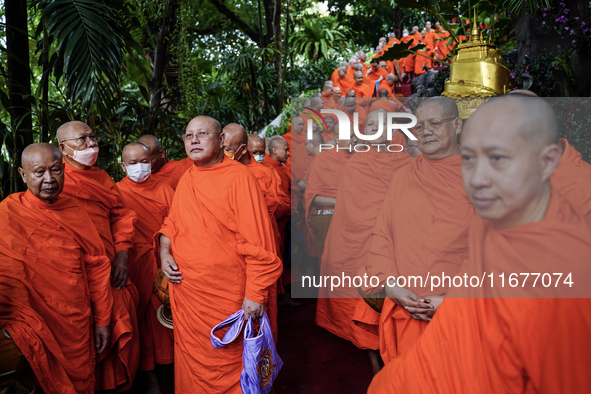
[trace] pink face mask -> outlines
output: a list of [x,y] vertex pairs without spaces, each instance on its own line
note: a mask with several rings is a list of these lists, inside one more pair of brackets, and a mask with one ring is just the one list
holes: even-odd
[[73,155],[69,156],[75,161],[83,165],[87,166],[91,166],[95,164],[98,156],[99,148],[97,147],[93,147],[78,151],[75,149]]

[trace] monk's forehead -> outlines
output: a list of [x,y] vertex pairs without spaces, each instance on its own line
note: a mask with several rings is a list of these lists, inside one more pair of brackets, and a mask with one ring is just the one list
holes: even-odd
[[27,152],[23,157],[22,162],[23,168],[45,167],[55,165],[63,162],[61,155],[56,155],[54,151],[47,149],[36,149]]
[[432,102],[427,102],[422,105],[417,109],[416,114],[417,120],[423,119],[427,120],[433,118],[441,118],[445,117],[445,108],[439,102],[435,101],[430,101]]
[[190,121],[186,128],[186,132],[195,131],[205,131],[213,133],[216,129],[212,121],[205,117],[199,117]]
[[58,138],[65,139],[75,138],[80,136],[84,136],[93,133],[92,129],[87,125],[81,122],[72,122],[61,127],[58,131]]
[[520,130],[524,125],[525,114],[523,113],[523,109],[518,106],[507,106],[505,102],[484,106],[470,117],[463,132],[462,141],[462,145],[468,148],[475,148],[491,149],[494,147],[508,149],[525,140]]
[[142,158],[149,158],[149,152],[146,147],[139,145],[130,145],[132,146],[127,146],[124,150],[123,155],[124,159],[129,159],[127,160]]

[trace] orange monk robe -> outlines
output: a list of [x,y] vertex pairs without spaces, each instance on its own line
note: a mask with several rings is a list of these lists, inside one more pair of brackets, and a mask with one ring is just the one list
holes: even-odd
[[325,143],[329,140],[332,139],[334,139],[334,132],[324,132],[320,134],[322,136]]
[[[406,165],[413,158],[405,153],[376,152],[373,148],[367,152],[357,153],[345,164],[338,189],[335,210],[325,243],[324,252],[321,259],[320,275],[350,276],[354,277],[361,266],[369,250],[373,227],[392,177],[401,167]],[[364,349],[378,349],[378,336],[358,327],[352,320],[359,300],[357,292],[354,288],[338,290],[331,293],[326,287],[319,290],[316,314],[316,323],[336,335],[352,342],[358,347]],[[393,143],[406,145],[404,135],[398,131],[394,136]],[[372,310],[377,322],[378,313]]]
[[[362,133],[365,128],[366,122],[366,120],[368,113],[364,106],[358,104],[355,109],[354,113],[357,112],[358,116],[358,130]],[[354,122],[354,114],[350,114],[346,109],[344,106],[339,106],[339,110],[345,113],[348,117],[352,125]],[[359,99],[356,101],[360,101]]]
[[333,83],[333,86],[335,86],[337,85],[337,81],[339,77],[338,74],[338,66],[332,73],[330,78]]
[[158,172],[151,174],[151,178],[157,181],[163,182],[175,189],[180,179],[186,171],[193,163],[189,158],[185,158],[179,161],[174,161],[167,159],[168,161],[164,166],[160,168]]
[[354,73],[358,70],[356,70],[350,67],[352,66],[347,66],[347,78],[353,81],[354,81]]
[[429,62],[432,62],[432,60],[426,57],[420,55],[422,54],[426,56],[431,56],[431,52],[424,50],[418,50],[416,55],[414,59],[414,72],[417,76],[418,75],[426,73],[424,66],[428,68],[432,68],[432,63],[430,67]]
[[292,135],[292,143],[290,149],[294,150],[301,144],[305,143],[308,129],[309,121],[313,124],[317,124],[320,123],[321,128],[324,128],[324,121],[323,116],[317,113],[314,113],[309,110],[306,110],[299,115],[304,121],[304,129],[301,133],[297,133]]
[[400,44],[400,40],[396,38],[392,38],[394,39],[389,40],[387,44],[389,46],[387,47],[391,47],[395,44]]
[[316,157],[314,156],[308,155],[307,150],[304,144],[301,144],[296,150],[293,154],[293,159],[292,174],[296,180],[303,180],[311,165]]
[[[99,233],[105,247],[107,256],[112,263],[117,252],[132,249],[136,218],[135,213],[127,208],[115,183],[106,172],[93,166],[88,170],[79,170],[65,162],[65,184],[61,196],[76,198],[85,209]],[[107,349],[97,357],[95,390],[126,390],[131,387],[139,361],[139,340],[136,308],[139,302],[139,294],[129,279],[124,290],[112,289],[114,299],[110,326],[111,336]],[[133,267],[134,261],[128,261],[129,268]]]
[[[369,390],[369,394],[398,393],[552,393],[591,392],[591,377],[587,370],[591,362],[591,343],[579,339],[588,335],[591,324],[591,315],[580,312],[591,307],[590,298],[571,299],[559,298],[446,298],[416,345],[404,355],[386,365],[373,380]],[[589,223],[557,193],[553,193],[544,220],[502,229],[478,217],[473,219],[470,225],[470,258],[467,265],[485,272],[500,265],[511,267],[520,264],[519,272],[541,272],[540,267],[552,267],[559,272],[567,272],[586,263],[591,252]]]
[[400,108],[402,107],[401,103],[397,100],[395,100],[394,104],[393,102],[386,98],[379,98],[371,104],[369,112],[371,113],[372,111],[380,109],[384,110],[388,112],[399,112]]
[[378,71],[372,71],[369,75],[368,73],[368,78],[372,80],[373,81],[377,81],[380,77],[381,76],[384,81],[387,76],[388,76],[388,72],[382,68],[378,68]]
[[240,376],[242,369],[242,334],[237,340],[222,348],[216,349],[211,346],[210,331],[214,326],[241,308],[245,297],[254,302],[267,304],[269,288],[274,285],[281,273],[281,260],[277,257],[272,227],[263,195],[255,177],[244,165],[224,157],[221,163],[207,167],[191,167],[178,185],[170,212],[161,229],[155,236],[155,245],[159,246],[159,237],[161,233],[171,239],[171,250],[183,278],[181,284],[169,286],[174,325],[175,345],[175,392],[180,393],[241,393]]
[[[369,294],[381,291],[388,276],[422,276],[424,280],[429,272],[431,276],[441,274],[452,275],[459,270],[468,253],[468,224],[475,211],[465,193],[461,171],[462,157],[458,155],[439,160],[431,160],[422,155],[416,158],[395,174],[390,185],[375,224],[366,271],[368,276],[377,276],[380,282],[377,288],[366,287],[362,289]],[[427,322],[412,319],[408,312],[387,298],[384,303],[380,318],[379,331],[381,356],[385,363],[405,352],[413,345],[427,326]],[[419,296],[429,296],[428,288],[416,286],[413,281],[404,286]],[[440,289],[440,294],[444,293],[446,289]]]
[[339,99],[340,98],[331,97],[333,96],[325,97],[323,95],[323,104],[324,102],[323,108],[326,109],[335,109],[338,107]]
[[570,145],[566,139],[559,139],[562,145],[564,150],[557,168],[551,176],[551,183],[554,188],[558,192],[591,223],[591,165],[582,160],[581,154]]
[[450,34],[448,31],[444,31],[441,27],[437,31],[438,33],[434,41],[439,55],[440,59],[444,59],[450,53],[450,49],[447,43],[450,39]]
[[363,83],[361,84],[355,84],[353,88],[356,94],[357,99],[358,98],[369,97],[373,97],[375,88],[375,81],[374,83],[373,80],[371,85]]
[[[336,198],[340,179],[345,163],[354,155],[345,150],[338,151],[334,149],[317,156],[310,168],[306,189],[304,193],[304,216],[307,222],[316,209],[334,209],[330,207],[325,207],[319,208],[313,202],[314,198],[318,195],[331,198]],[[314,257],[321,257],[321,249],[319,255]]]
[[333,81],[335,87],[340,87],[342,97],[345,96],[347,91],[352,89],[355,82],[352,76],[346,76],[343,78],[341,78],[337,76],[337,79]]
[[90,218],[76,200],[61,197],[51,205],[40,200],[28,192],[11,194],[0,205],[0,220],[3,224],[0,229],[0,330],[6,330],[27,360],[45,393],[62,394],[94,393],[94,378],[95,358],[94,327],[109,326],[113,301],[109,277],[111,264],[95,227],[89,224]]
[[129,277],[138,290],[140,298],[138,310],[138,318],[140,338],[140,360],[139,369],[146,371],[153,370],[157,364],[170,364],[174,362],[174,352],[173,331],[163,326],[157,319],[157,310],[162,305],[153,290],[153,285],[158,266],[153,249],[153,236],[160,228],[169,211],[175,191],[166,183],[155,181],[151,177],[141,183],[133,182],[126,176],[122,181],[117,184],[126,205],[137,214],[136,229],[134,239],[134,248],[130,251],[129,260],[135,264],[129,264]]
[[[426,55],[432,57],[434,56],[435,45],[434,41],[435,37],[435,34],[431,32],[426,32],[426,35],[424,39],[423,37],[420,41],[426,44],[426,48],[425,48],[427,52]],[[426,59],[425,57],[426,64],[429,69],[433,68],[433,60],[431,59]]]
[[[414,61],[413,54],[411,54],[399,60],[401,68],[404,67],[404,72],[413,72],[414,70]],[[400,38],[402,43],[407,43],[411,41],[413,41],[414,42],[410,45],[415,45],[414,39],[414,35],[408,35],[410,36]]]

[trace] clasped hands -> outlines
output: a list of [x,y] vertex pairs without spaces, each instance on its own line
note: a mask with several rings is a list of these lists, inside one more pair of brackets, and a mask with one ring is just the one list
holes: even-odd
[[411,318],[428,322],[430,322],[436,311],[443,301],[443,296],[436,296],[420,297],[410,290],[403,287],[396,286],[390,287],[386,286],[386,295],[395,303],[409,312]]

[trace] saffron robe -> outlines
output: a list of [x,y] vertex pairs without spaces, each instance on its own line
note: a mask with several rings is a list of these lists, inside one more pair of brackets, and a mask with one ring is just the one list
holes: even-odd
[[208,392],[241,393],[240,376],[242,368],[242,337],[221,349],[212,348],[209,331],[217,324],[241,308],[245,297],[252,301],[265,304],[267,300],[269,287],[274,285],[281,273],[281,260],[277,257],[272,227],[262,193],[254,175],[243,165],[225,157],[221,163],[207,167],[191,167],[178,185],[169,215],[165,220],[160,232],[155,235],[155,245],[159,247],[159,237],[161,233],[171,239],[171,250],[183,278],[181,284],[173,284],[169,287],[170,299],[175,327],[175,392],[184,394]]
[[84,210],[74,199],[60,197],[52,204],[45,203],[28,192],[11,194],[0,205],[0,220],[3,224],[0,230],[0,330],[6,330],[27,360],[44,392],[50,394],[94,394],[94,372],[96,353],[94,339],[94,327],[109,326],[113,301],[109,279],[111,265],[97,231]]
[[167,163],[160,168],[158,172],[151,174],[151,178],[156,181],[164,182],[165,183],[172,187],[173,191],[175,189],[180,179],[186,171],[193,163],[189,158],[185,158],[179,161],[174,161],[167,158]]
[[[366,270],[368,276],[377,276],[381,283],[376,287],[367,287],[363,289],[369,295],[380,291],[388,276],[421,276],[424,280],[429,272],[431,276],[441,274],[452,275],[460,270],[461,265],[468,256],[468,224],[475,211],[465,193],[461,170],[462,160],[460,154],[439,160],[432,160],[421,154],[396,173],[393,177],[374,227]],[[412,319],[408,312],[388,298],[384,302],[379,324],[380,352],[385,363],[403,353],[413,345],[429,323]],[[427,287],[422,288],[414,283],[407,283],[404,287],[420,296],[432,295]],[[436,296],[445,293],[445,289],[439,288]]]
[[[65,162],[65,183],[62,196],[77,199],[88,214],[96,228],[105,247],[107,256],[112,263],[117,251],[128,251],[132,248],[135,228],[136,214],[127,208],[115,183],[106,172],[93,166],[88,170],[79,170]],[[129,279],[124,290],[112,288],[113,304],[110,328],[111,332],[110,342],[107,348],[97,359],[95,389],[124,391],[131,387],[139,361],[139,340],[136,311],[139,300],[138,291]],[[133,267],[134,261],[128,261],[129,268]]]
[[145,371],[153,370],[157,364],[170,364],[174,362],[174,352],[173,331],[163,326],[157,319],[157,310],[162,304],[153,290],[154,278],[159,267],[153,249],[153,236],[160,228],[169,211],[175,191],[168,184],[154,180],[152,176],[142,183],[135,182],[126,177],[117,184],[126,205],[137,214],[136,229],[134,239],[134,247],[130,252],[130,260],[135,263],[130,265],[130,279],[138,290],[139,296],[138,318],[140,338],[140,360],[139,369]]
[[[539,298],[448,298],[444,301],[414,348],[384,367],[374,378],[369,389],[370,394],[399,393],[566,393],[591,391],[591,378],[586,369],[591,362],[591,343],[579,340],[589,335],[591,315],[580,312],[591,307],[591,299]],[[571,268],[588,265],[588,257],[591,253],[591,230],[587,221],[554,190],[544,220],[501,229],[488,221],[475,216],[470,225],[470,258],[467,265],[485,272],[500,265],[510,266],[518,262],[523,264],[519,272],[539,272],[539,266],[556,267],[558,272],[569,272]],[[547,289],[546,297],[552,297],[556,289],[552,286]]]
[[[409,163],[412,157],[404,152],[395,153],[372,150],[357,153],[345,164],[338,188],[336,206],[326,240],[320,267],[320,275],[349,276],[354,277],[361,266],[369,250],[373,227],[392,177],[398,170]],[[351,342],[356,346],[363,349],[378,349],[378,336],[359,327],[352,320],[355,311],[359,300],[356,288],[342,288],[331,292],[326,288],[319,289],[315,323],[336,335]],[[400,132],[396,132],[392,142],[406,146],[404,135]],[[372,310],[376,320],[379,314]]]

